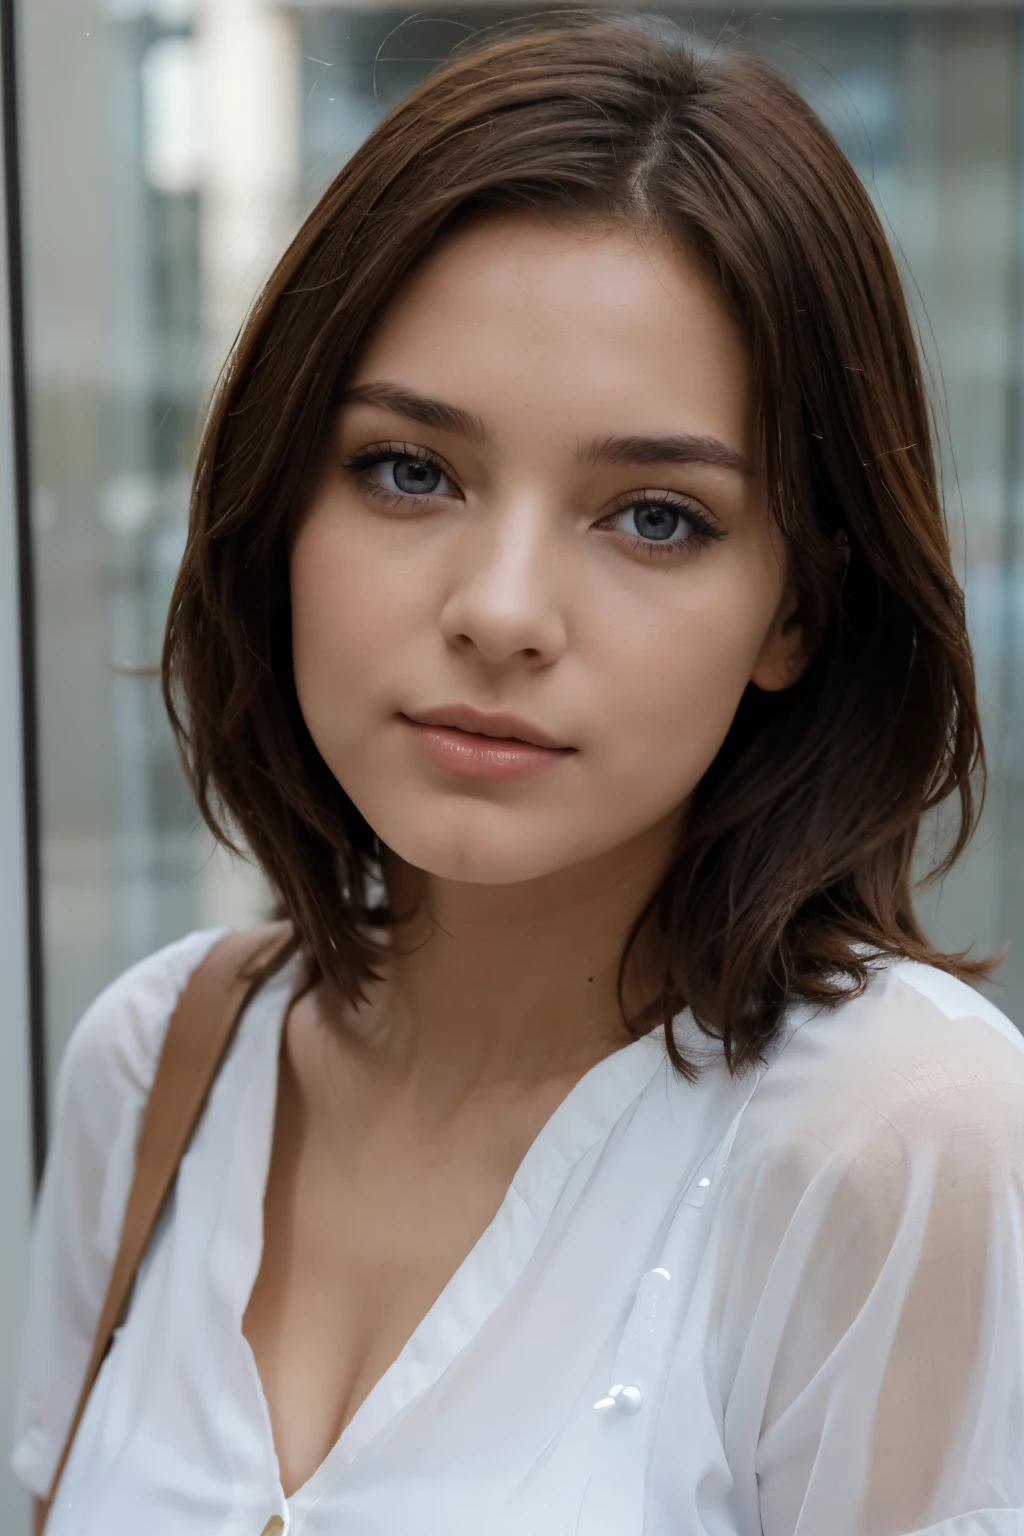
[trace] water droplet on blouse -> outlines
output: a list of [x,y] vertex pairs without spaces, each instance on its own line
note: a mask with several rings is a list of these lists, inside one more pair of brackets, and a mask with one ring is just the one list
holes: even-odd
[[609,1388],[609,1394],[594,1404],[594,1409],[603,1410],[614,1407],[617,1411],[627,1415],[632,1415],[638,1412],[643,1402],[643,1392],[638,1386],[617,1384]]

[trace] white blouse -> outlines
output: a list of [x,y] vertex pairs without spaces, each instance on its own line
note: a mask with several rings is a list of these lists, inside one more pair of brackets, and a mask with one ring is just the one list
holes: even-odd
[[[928,967],[902,962],[876,967],[866,994],[824,1014],[793,1009],[766,1069],[734,1081],[710,1041],[696,1086],[675,1075],[659,1032],[627,1045],[589,1070],[550,1117],[525,1156],[496,1216],[307,1484],[284,1499],[265,1400],[241,1322],[260,1259],[281,1027],[295,964],[263,988],[248,1009],[196,1133],[74,1445],[46,1536],[259,1536],[267,1529],[303,1536],[972,1536],[1024,1534],[1024,1042],[1002,1014],[972,989]],[[56,1131],[38,1211],[14,1469],[36,1494],[46,1494],[78,1391],[122,1221],[142,1113],[169,1015],[189,973],[219,934],[201,931],[141,962],[108,988],[80,1022],[61,1066]],[[703,1041],[685,1012],[674,1025],[687,1049]]]

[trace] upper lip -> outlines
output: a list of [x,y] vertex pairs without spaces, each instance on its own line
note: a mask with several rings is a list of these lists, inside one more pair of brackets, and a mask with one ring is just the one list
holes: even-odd
[[486,711],[464,704],[454,704],[415,712],[408,712],[406,717],[415,723],[444,726],[500,739],[515,739],[549,749],[570,750],[541,729],[513,714]]

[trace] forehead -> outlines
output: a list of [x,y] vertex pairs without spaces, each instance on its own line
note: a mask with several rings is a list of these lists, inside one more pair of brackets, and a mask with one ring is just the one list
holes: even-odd
[[383,377],[487,415],[490,408],[507,419],[510,411],[565,429],[575,420],[579,431],[684,430],[725,437],[752,458],[751,370],[743,336],[705,270],[693,256],[661,239],[625,230],[580,230],[526,215],[500,215],[456,231],[432,248],[402,285],[371,332],[351,378],[353,383]]

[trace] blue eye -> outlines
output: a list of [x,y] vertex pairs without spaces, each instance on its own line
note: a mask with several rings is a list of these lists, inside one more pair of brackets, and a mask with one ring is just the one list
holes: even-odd
[[651,496],[630,501],[608,520],[620,532],[629,536],[633,547],[648,555],[673,555],[694,550],[710,540],[722,538],[723,532],[697,509],[664,497]]
[[412,458],[394,459],[389,466],[380,466],[390,468],[397,488],[404,494],[434,494],[445,477],[439,466],[427,460]]
[[434,459],[422,454],[383,446],[376,449],[369,449],[344,462],[344,468],[350,473],[361,478],[368,491],[379,491],[393,498],[413,498],[437,495],[450,496],[457,493],[451,479]]
[[684,520],[681,510],[665,502],[650,502],[627,509],[632,516],[636,532],[645,538],[657,541],[671,540]]

